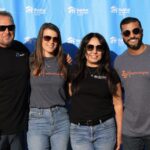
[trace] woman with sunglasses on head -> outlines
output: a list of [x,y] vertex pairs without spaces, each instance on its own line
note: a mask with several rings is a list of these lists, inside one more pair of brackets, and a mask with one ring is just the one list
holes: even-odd
[[76,65],[73,69],[72,74],[70,78],[70,91],[71,99],[70,118],[71,124],[70,131],[71,143],[73,150],[115,150],[113,149],[119,150],[121,142],[122,118],[122,108],[121,87],[119,78],[115,71],[110,64],[110,53],[109,48],[103,36],[98,33],[88,33],[83,39],[80,46],[77,57]]
[[44,23],[41,27],[38,35],[36,45],[36,49],[31,57],[30,64],[31,72],[31,76],[30,78],[31,86],[30,105],[29,120],[27,138],[28,149],[31,150],[67,150],[67,148],[69,137],[69,125],[70,127],[69,119],[65,105],[66,96],[65,95],[65,85],[67,77],[67,68],[66,59],[63,54],[62,49],[61,40],[61,36],[58,27],[51,23]]

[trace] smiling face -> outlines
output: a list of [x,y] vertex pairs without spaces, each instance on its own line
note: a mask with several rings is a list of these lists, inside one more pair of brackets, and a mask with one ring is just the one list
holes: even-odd
[[143,33],[142,28],[141,30],[140,26],[138,22],[130,22],[132,23],[124,24],[120,27],[122,27],[122,35],[124,43],[126,44],[129,49],[133,50],[137,50],[141,47],[142,43]]
[[0,47],[5,47],[3,48],[8,47],[9,47],[14,39],[15,32],[15,28],[11,28],[11,25],[14,25],[10,17],[8,16],[4,16],[0,15],[0,27],[1,29],[4,28],[2,29],[4,30],[0,30]]
[[97,67],[99,66],[99,62],[102,58],[102,51],[103,51],[101,47],[102,47],[100,42],[99,41],[96,37],[93,37],[93,39],[92,37],[86,47],[86,51],[85,55],[86,59],[86,65],[90,67]]
[[42,44],[43,52],[43,56],[46,57],[54,57],[55,55],[55,51],[58,45],[58,36],[57,32],[56,32],[53,30],[47,28],[47,30],[46,28],[43,32]]

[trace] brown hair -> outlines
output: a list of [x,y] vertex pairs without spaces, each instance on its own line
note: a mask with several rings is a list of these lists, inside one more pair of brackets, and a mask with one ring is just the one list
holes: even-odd
[[50,29],[54,31],[58,34],[58,45],[56,49],[54,54],[57,58],[58,63],[59,67],[59,72],[63,73],[64,77],[67,78],[67,71],[65,57],[63,54],[61,39],[61,35],[58,27],[55,25],[51,23],[44,23],[41,27],[39,31],[36,43],[36,48],[34,52],[31,56],[30,61],[30,65],[31,71],[34,76],[38,76],[41,72],[42,68],[44,65],[44,60],[42,44],[43,33],[45,29]]

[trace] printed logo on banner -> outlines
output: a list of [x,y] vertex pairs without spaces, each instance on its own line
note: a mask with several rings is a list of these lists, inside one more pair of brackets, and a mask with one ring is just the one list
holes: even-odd
[[72,6],[69,6],[67,9],[69,14],[76,14],[81,16],[86,15],[90,12],[89,11],[87,8],[76,8]]
[[122,38],[118,38],[114,36],[110,37],[110,44],[117,44],[119,46],[124,46],[124,43]]
[[46,13],[46,9],[42,8],[35,8],[31,6],[26,6],[25,8],[25,12],[29,14],[40,15],[45,15]]
[[68,43],[71,43],[75,45],[79,45],[81,41],[81,39],[76,39],[72,37],[68,37],[67,40]]
[[110,7],[111,13],[116,14],[117,14],[124,17],[128,15],[130,12],[130,8],[119,8],[115,6],[112,6]]

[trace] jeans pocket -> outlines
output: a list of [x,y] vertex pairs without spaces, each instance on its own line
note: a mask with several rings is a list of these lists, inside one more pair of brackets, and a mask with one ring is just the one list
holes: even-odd
[[59,107],[59,112],[62,113],[68,113],[66,108],[64,107]]
[[38,108],[36,109],[30,109],[29,115],[29,119],[32,118],[32,119],[35,118],[41,118],[42,116],[42,112],[39,111]]
[[[61,120],[69,120],[69,116],[66,108],[60,107],[59,108],[59,109],[56,113],[57,118],[59,118]],[[61,115],[61,119],[60,117]]]
[[102,123],[102,126],[105,128],[115,128],[116,126],[114,118],[111,118]]
[[75,133],[79,132],[80,132],[80,131],[82,127],[79,125],[72,123],[70,123],[70,132],[73,133],[77,132]]
[[70,123],[70,128],[73,129],[77,128],[78,125],[74,124],[75,123]]

